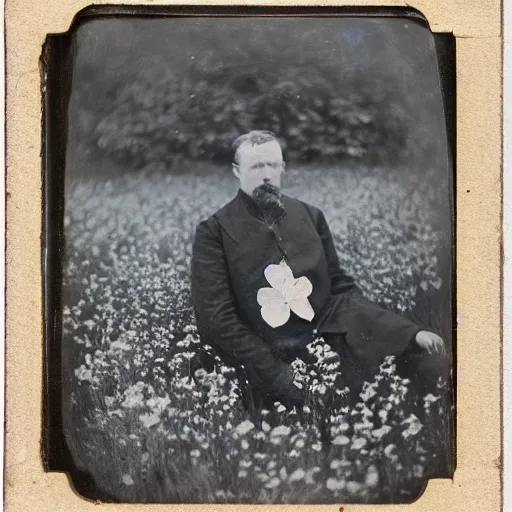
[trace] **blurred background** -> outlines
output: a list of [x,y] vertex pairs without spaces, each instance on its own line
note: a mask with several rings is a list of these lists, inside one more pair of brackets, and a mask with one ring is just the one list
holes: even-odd
[[[262,431],[249,424],[232,371],[217,361],[198,385],[194,371],[205,352],[196,330],[190,297],[190,254],[196,226],[234,197],[239,186],[231,171],[231,143],[238,135],[253,129],[274,130],[283,146],[288,169],[283,179],[283,192],[322,208],[332,231],[341,264],[370,299],[437,332],[452,345],[452,175],[434,36],[426,27],[408,18],[386,17],[315,18],[269,17],[109,17],[84,21],[72,34],[72,79],[66,149],[62,307],[62,418],[65,438],[77,470],[89,476],[88,498],[128,502],[311,503],[369,502],[374,503],[407,502],[418,496],[426,478],[452,476],[452,398],[447,382],[425,400],[427,417],[419,421],[408,401],[407,385],[386,365],[377,392],[364,395],[355,412],[363,430],[341,435],[354,412],[342,407],[332,411],[332,440],[322,438],[316,422],[324,406],[312,401],[308,424],[297,424],[294,416],[273,411],[272,430]],[[317,388],[330,388],[329,372],[316,368]]]
[[75,61],[70,109],[69,158],[93,158],[108,155],[128,169],[158,163],[172,172],[179,172],[179,167],[170,165],[182,158],[229,164],[231,142],[240,134],[258,127],[275,131],[283,142],[287,160],[295,162],[348,159],[395,164],[406,162],[421,165],[446,166],[445,130],[433,36],[425,27],[409,19],[371,18],[198,18],[151,19],[114,18],[84,22],[74,35]]

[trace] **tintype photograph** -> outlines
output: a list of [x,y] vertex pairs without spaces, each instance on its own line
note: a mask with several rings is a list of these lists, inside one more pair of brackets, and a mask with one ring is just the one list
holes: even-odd
[[50,250],[55,258],[47,279],[55,285],[47,316],[57,319],[47,338],[47,421],[55,426],[45,446],[50,459],[57,448],[67,462],[49,463],[49,469],[66,469],[76,489],[88,498],[127,503],[250,503],[259,504],[408,503],[419,498],[430,478],[450,478],[454,471],[454,308],[453,99],[450,94],[451,40],[434,34],[419,13],[361,13],[329,16],[100,16],[81,19],[66,36],[66,60],[59,78],[48,72],[47,95],[60,86],[60,132],[47,120],[47,135],[62,151],[62,169],[46,183],[56,186],[45,206],[62,220]]

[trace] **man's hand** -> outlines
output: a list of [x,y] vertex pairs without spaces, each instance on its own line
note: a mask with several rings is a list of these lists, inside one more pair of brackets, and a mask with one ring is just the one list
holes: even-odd
[[444,354],[446,351],[445,345],[443,339],[439,336],[431,332],[427,331],[419,331],[416,335],[415,341],[421,348],[431,354],[435,353],[439,353]]

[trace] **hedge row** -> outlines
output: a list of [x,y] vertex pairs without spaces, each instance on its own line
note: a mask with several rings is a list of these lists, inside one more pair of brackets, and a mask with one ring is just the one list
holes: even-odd
[[198,62],[191,69],[179,73],[161,66],[144,67],[132,80],[115,91],[110,111],[97,124],[93,137],[98,147],[126,165],[138,167],[157,162],[171,165],[179,157],[227,163],[232,157],[230,145],[237,136],[252,129],[265,129],[274,131],[283,143],[286,158],[290,160],[311,161],[319,158],[372,157],[391,159],[399,157],[405,146],[407,130],[402,102],[378,83],[351,84],[343,88],[327,69],[323,74],[321,66],[288,67],[276,73],[258,69],[250,62],[216,60],[211,57],[206,61]]

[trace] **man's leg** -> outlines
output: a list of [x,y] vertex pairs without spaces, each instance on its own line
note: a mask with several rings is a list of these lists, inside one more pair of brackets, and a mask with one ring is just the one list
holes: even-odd
[[247,373],[241,368],[237,368],[236,371],[242,398],[242,403],[245,409],[249,414],[253,422],[259,427],[262,421],[262,410],[264,409],[271,410],[276,399],[268,394],[264,393],[251,383],[247,376]]
[[[450,393],[451,383],[451,367],[450,356],[445,353],[435,353],[431,354],[416,346],[412,346],[405,351],[402,355],[397,358],[397,371],[399,375],[410,380],[410,396],[416,404],[417,414],[421,420],[424,414],[424,404],[423,398],[429,394],[438,395],[439,393],[437,386],[439,378],[448,383],[448,390]],[[450,396],[442,396],[444,400],[452,401]]]
[[[396,358],[397,373],[404,378],[408,378],[411,382],[410,389],[415,398],[421,399],[429,393],[436,394],[439,377],[450,382],[450,357],[446,354],[430,354],[415,345],[411,345],[401,355]],[[344,334],[327,334],[324,339],[340,356],[341,386],[348,386],[350,390],[351,402],[356,403],[365,381],[372,382],[375,376],[373,371],[362,364],[354,354],[351,348],[347,343]]]
[[[430,443],[429,453],[434,455],[425,471],[433,477],[445,477],[452,473],[454,460],[453,455],[454,418],[453,413],[454,400],[451,373],[451,357],[447,354],[429,354],[417,348],[406,351],[397,361],[397,371],[403,377],[410,379],[409,392],[410,401],[414,414],[418,417],[424,428],[424,434]],[[435,408],[440,408],[438,413],[429,413],[426,407],[424,397],[430,394],[437,398]],[[441,378],[445,384],[441,389],[436,385]]]
[[346,341],[345,333],[339,334],[326,334],[324,337],[325,340],[340,357],[340,372],[339,387],[344,388],[345,386],[349,388],[349,404],[354,405],[359,401],[359,394],[362,390],[364,382],[371,379],[372,375],[361,364]]
[[429,393],[435,394],[437,383],[439,378],[446,380],[450,380],[450,357],[445,353],[435,353],[431,354],[421,349],[420,347],[412,346],[405,351],[401,356],[397,357],[397,371],[402,377],[410,379],[412,387],[422,397]]

